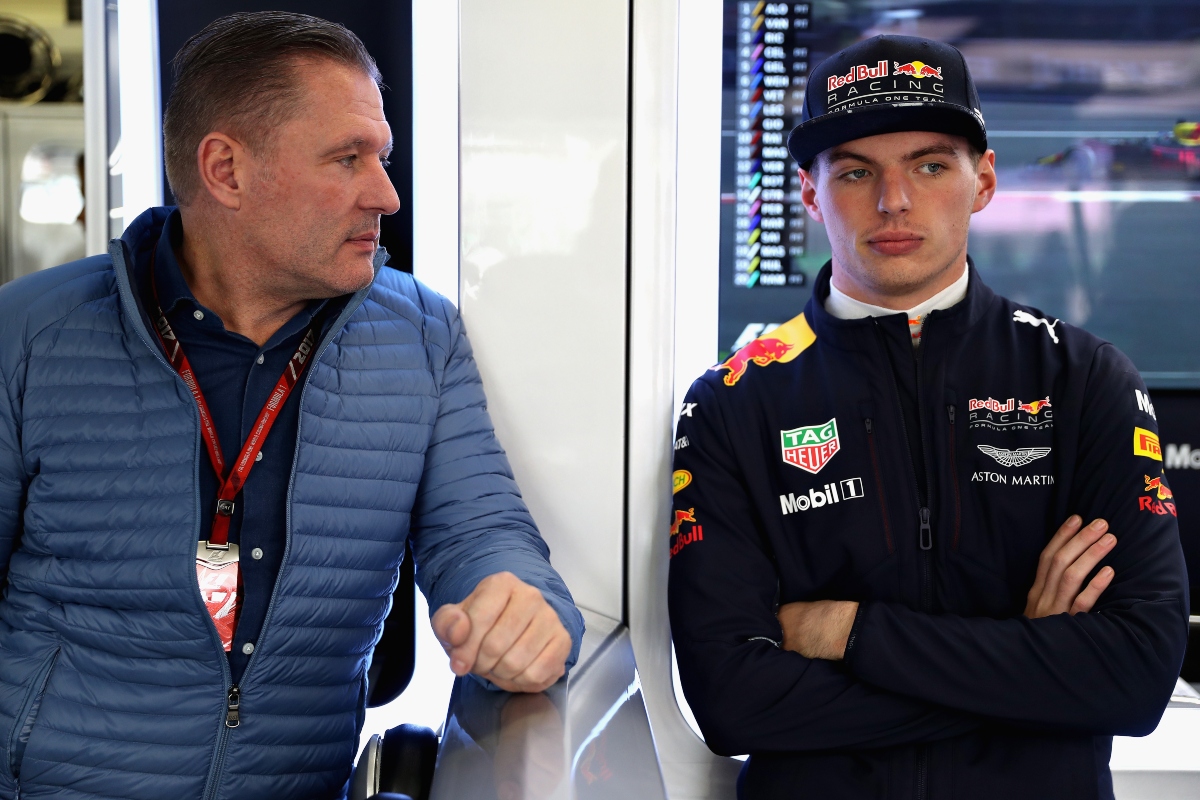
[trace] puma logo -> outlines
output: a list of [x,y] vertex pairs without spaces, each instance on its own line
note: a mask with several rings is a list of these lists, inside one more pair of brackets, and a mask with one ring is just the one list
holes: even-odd
[[1036,317],[1029,313],[1023,310],[1018,310],[1014,312],[1013,321],[1026,323],[1036,327],[1040,325],[1045,326],[1053,342],[1057,344],[1059,340],[1054,329],[1060,320],[1056,320],[1051,324],[1047,319]]

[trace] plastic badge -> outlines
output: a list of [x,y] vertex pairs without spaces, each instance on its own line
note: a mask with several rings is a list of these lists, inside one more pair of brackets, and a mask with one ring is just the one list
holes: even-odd
[[199,541],[197,546],[196,569],[200,592],[219,634],[225,651],[231,651],[238,605],[239,549],[237,544],[229,544],[227,548],[211,548],[206,541]]

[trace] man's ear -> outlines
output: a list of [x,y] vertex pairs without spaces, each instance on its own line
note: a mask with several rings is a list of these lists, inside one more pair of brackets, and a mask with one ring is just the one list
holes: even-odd
[[978,212],[987,207],[995,193],[997,186],[997,178],[995,170],[995,150],[988,149],[980,158],[976,171],[976,192],[972,207],[972,213]]
[[204,137],[197,149],[197,165],[202,186],[219,204],[231,210],[238,210],[242,203],[250,157],[244,146],[235,139],[223,133],[213,132]]
[[802,182],[801,189],[801,200],[809,216],[819,223],[824,223],[817,197],[817,177],[803,168],[798,168],[798,174]]

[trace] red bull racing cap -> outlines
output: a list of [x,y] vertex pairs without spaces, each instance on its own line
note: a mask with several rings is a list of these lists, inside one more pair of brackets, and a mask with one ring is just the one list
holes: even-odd
[[864,137],[906,131],[929,131],[964,136],[983,153],[987,148],[986,130],[978,95],[962,53],[952,46],[923,38],[893,35],[879,35],[847,47],[820,63],[809,75],[800,124],[793,129],[788,139],[789,152],[802,167],[809,168],[816,155],[832,147]]

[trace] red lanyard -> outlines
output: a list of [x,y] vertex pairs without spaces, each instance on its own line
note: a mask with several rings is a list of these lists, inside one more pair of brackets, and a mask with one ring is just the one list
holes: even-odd
[[221,484],[217,496],[217,506],[208,543],[210,547],[226,547],[228,543],[230,521],[235,507],[234,500],[245,484],[268,434],[292,390],[297,385],[315,345],[316,324],[309,328],[260,413],[231,470],[226,474],[226,465],[210,411],[192,368],[162,309],[158,297],[154,277],[154,257],[152,253],[150,270],[157,315],[156,324],[157,334],[170,363],[190,390],[198,406],[202,433],[212,465]]

